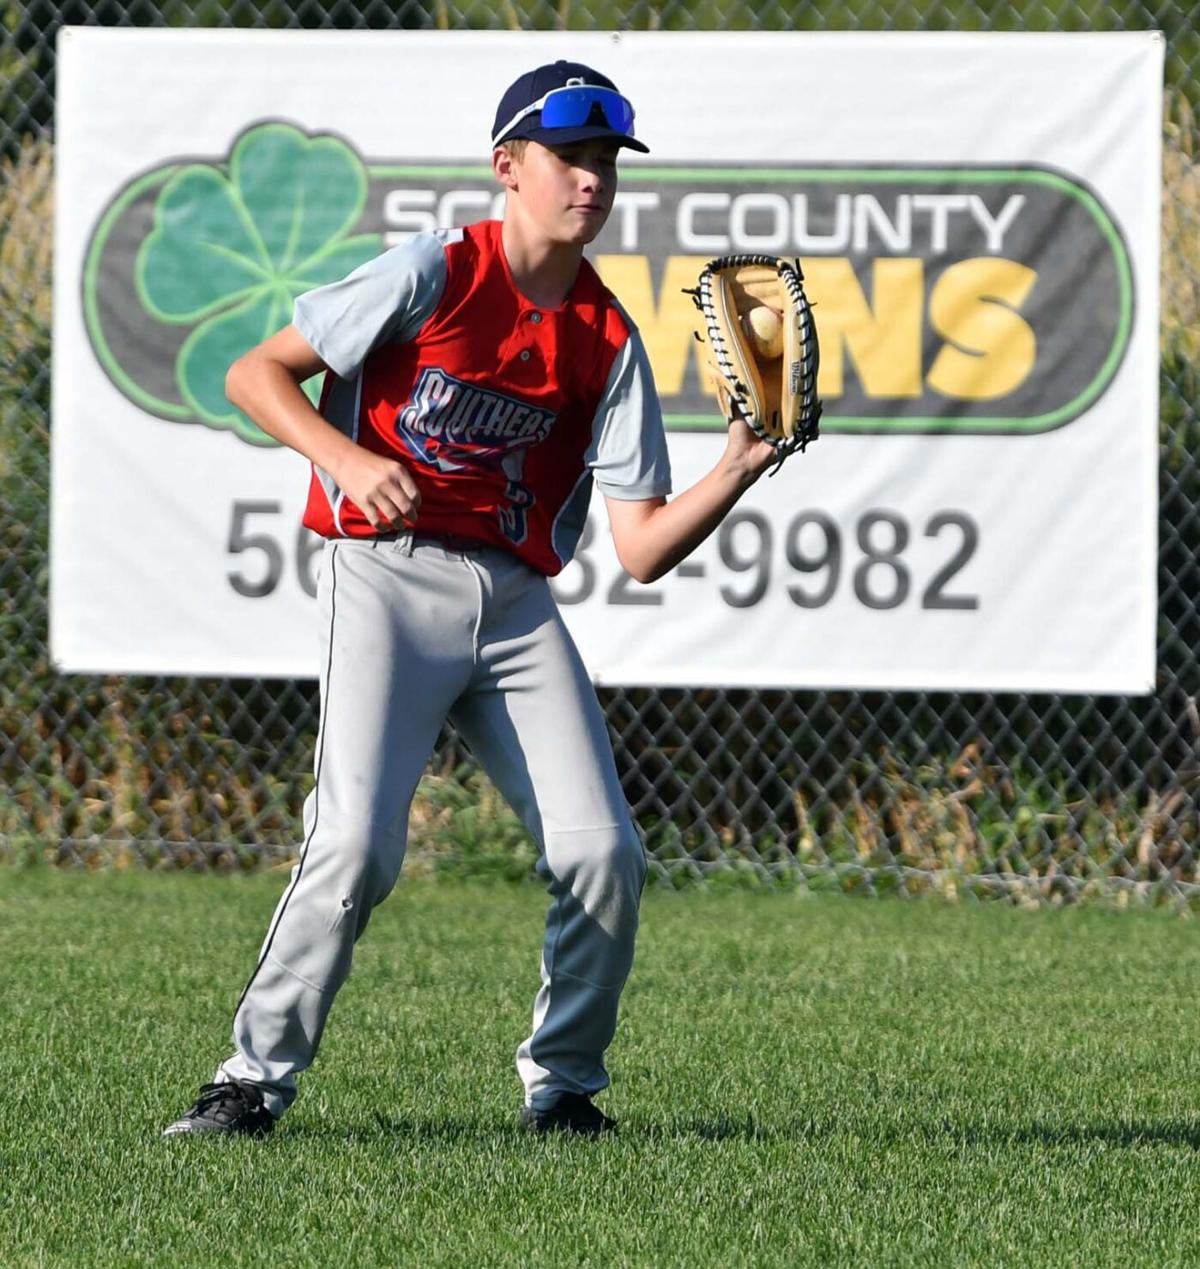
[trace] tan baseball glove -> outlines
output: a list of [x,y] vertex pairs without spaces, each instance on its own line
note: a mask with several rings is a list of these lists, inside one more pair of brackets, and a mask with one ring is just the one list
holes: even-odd
[[742,254],[715,258],[702,269],[697,288],[688,291],[704,319],[705,335],[696,334],[705,347],[705,362],[726,418],[742,418],[756,436],[776,447],[776,470],[785,458],[817,439],[822,406],[816,392],[819,352],[817,331],[798,261],[768,255]]

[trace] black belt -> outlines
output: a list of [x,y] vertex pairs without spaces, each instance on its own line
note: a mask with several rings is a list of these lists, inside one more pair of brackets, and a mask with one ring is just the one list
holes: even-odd
[[429,545],[460,553],[483,549],[490,544],[481,540],[457,534],[445,533],[416,532],[412,530],[400,530],[373,535],[374,540],[382,542],[411,541],[413,545]]

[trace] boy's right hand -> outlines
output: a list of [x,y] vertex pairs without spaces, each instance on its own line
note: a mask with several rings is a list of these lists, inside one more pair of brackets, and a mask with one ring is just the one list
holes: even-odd
[[412,473],[401,463],[357,446],[339,464],[337,470],[330,473],[349,500],[359,507],[375,529],[387,530],[414,524],[422,500]]

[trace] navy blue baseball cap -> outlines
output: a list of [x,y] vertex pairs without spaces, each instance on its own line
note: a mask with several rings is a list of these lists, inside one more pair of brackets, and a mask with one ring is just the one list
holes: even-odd
[[559,60],[526,73],[517,79],[503,95],[497,110],[492,136],[493,147],[513,139],[527,139],[551,146],[598,139],[615,141],[619,145],[645,153],[649,153],[648,147],[634,137],[634,108],[610,79],[583,64]]

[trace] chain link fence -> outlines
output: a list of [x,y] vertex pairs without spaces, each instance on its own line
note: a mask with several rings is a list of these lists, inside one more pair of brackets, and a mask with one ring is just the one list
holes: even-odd
[[[342,28],[1163,30],[1168,40],[1163,279],[1158,684],[1150,698],[985,694],[609,689],[601,692],[625,786],[660,878],[674,883],[709,874],[759,879],[784,876],[839,888],[970,891],[1035,901],[1097,893],[1183,900],[1199,892],[1196,789],[1200,786],[1197,646],[1200,641],[1200,485],[1196,363],[1200,354],[1200,167],[1195,109],[1200,79],[1200,39],[1185,6],[1081,0],[990,5],[974,0],[926,4],[841,0],[836,4],[530,0],[411,0],[395,6],[376,0],[198,0],[61,2],[0,6],[6,33],[0,56],[0,636],[0,858],[44,857],[78,865],[141,863],[178,867],[248,868],[291,858],[310,775],[317,709],[315,686],[306,682],[59,676],[47,663],[50,291],[55,34],[61,24]],[[414,808],[409,866],[524,873],[533,847],[449,731],[442,736]]]

